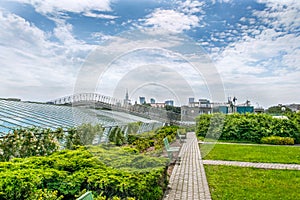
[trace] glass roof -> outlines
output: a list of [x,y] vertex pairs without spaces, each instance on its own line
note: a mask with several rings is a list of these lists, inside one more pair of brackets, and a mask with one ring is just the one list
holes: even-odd
[[98,110],[83,108],[66,106],[62,106],[47,104],[35,103],[16,101],[0,100],[0,135],[4,135],[9,132],[16,128],[25,127],[35,127],[55,129],[59,127],[66,128],[71,127],[78,126],[85,123],[98,124],[105,126],[109,126],[124,125],[131,122],[142,121],[140,122],[149,123],[154,121],[148,119],[136,116],[126,113],[104,110]]

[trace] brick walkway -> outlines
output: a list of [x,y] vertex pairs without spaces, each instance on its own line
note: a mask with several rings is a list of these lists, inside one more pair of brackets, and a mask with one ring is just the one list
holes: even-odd
[[300,170],[300,165],[298,164],[290,164],[272,163],[258,163],[248,162],[230,161],[212,160],[203,160],[203,164],[212,165],[226,165],[244,167],[250,167],[268,169],[281,169],[296,170]]
[[187,136],[186,142],[183,144],[178,156],[181,156],[181,160],[180,165],[175,165],[171,175],[170,180],[169,187],[170,189],[166,192],[164,200],[198,200],[196,199],[210,200],[211,197],[206,177],[197,140],[195,133],[189,132]]

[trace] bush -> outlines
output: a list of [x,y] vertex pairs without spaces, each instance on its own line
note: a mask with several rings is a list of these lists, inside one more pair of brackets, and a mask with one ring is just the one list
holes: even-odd
[[122,146],[124,143],[125,145],[126,139],[124,135],[124,132],[117,126],[118,127],[114,127],[110,132],[109,137],[109,141],[112,142],[118,146]]
[[[79,148],[76,150],[65,150],[56,152],[49,156],[45,156],[14,159],[9,162],[0,162],[0,199],[14,200],[43,198],[46,199],[74,199],[84,191],[88,190],[92,192],[95,198],[102,196],[106,199],[116,198],[124,199],[131,197],[137,199],[162,199],[163,192],[167,185],[167,167],[162,163],[158,165],[159,162],[164,162],[165,159],[153,158],[130,153],[120,148],[106,150],[99,147],[93,150],[99,151],[97,158],[84,148]],[[121,152],[123,159],[116,158],[113,162],[109,162],[111,166],[104,164],[101,160],[108,160],[108,156],[113,157],[113,151],[117,157]],[[116,169],[114,164],[120,165]],[[110,156],[105,154],[111,152]],[[131,163],[126,164],[129,159]],[[133,163],[132,170],[129,169]]]
[[63,130],[58,128],[55,132],[50,129],[41,129],[34,127],[32,128],[23,128],[14,130],[13,133],[8,134],[4,136],[2,140],[0,140],[0,161],[7,161],[13,158],[22,158],[32,156],[41,156],[48,155],[58,150],[60,145],[59,141],[61,141],[63,137]]
[[266,144],[283,145],[294,145],[294,139],[289,137],[272,136],[268,137],[264,137],[261,139],[261,143]]
[[295,143],[300,143],[300,115],[294,114],[290,114],[289,118],[288,120],[282,119],[276,119],[269,115],[265,114],[240,114],[222,115],[218,113],[214,114],[205,114],[201,115],[196,118],[196,132],[198,137],[217,138],[222,140],[241,141],[245,141],[259,143],[261,142],[261,138],[266,137],[273,136],[288,137],[293,138]]
[[178,127],[176,126],[167,126],[157,129],[156,131],[148,132],[141,134],[132,134],[128,135],[128,144],[132,145],[133,146],[141,152],[145,152],[148,148],[153,147],[155,147],[156,150],[164,148],[163,147],[163,139],[168,136],[168,140],[171,142],[176,138],[176,134]]
[[79,145],[91,145],[96,135],[101,135],[103,132],[103,128],[99,125],[84,124],[80,126],[75,128],[69,128],[66,134],[62,128],[58,128],[55,130],[47,129],[43,129],[35,127],[24,128],[18,129],[13,130],[13,132],[6,135],[0,141],[0,161],[8,161],[13,158],[23,158],[33,156],[44,156],[49,155],[58,150],[62,147],[69,149],[75,149]]
[[82,124],[81,126],[69,128],[66,135],[64,135],[65,143],[65,148],[70,149],[75,149],[76,146],[85,145],[91,145],[96,135],[101,136],[103,133],[104,128],[100,125],[99,124],[95,125],[87,124]]

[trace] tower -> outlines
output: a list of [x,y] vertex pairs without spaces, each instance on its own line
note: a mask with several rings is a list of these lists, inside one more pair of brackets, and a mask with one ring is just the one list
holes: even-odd
[[126,89],[125,100],[127,103],[129,100],[128,89]]
[[128,91],[128,89],[126,89],[126,92],[124,102],[125,105],[129,105],[130,103]]

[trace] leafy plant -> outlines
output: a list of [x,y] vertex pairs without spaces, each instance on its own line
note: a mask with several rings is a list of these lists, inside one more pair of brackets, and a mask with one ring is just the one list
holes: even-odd
[[124,133],[118,126],[113,128],[112,129],[110,132],[109,137],[109,141],[112,142],[118,146],[120,146],[126,143],[126,139],[124,135]]
[[264,137],[261,139],[261,143],[266,144],[282,145],[293,145],[294,143],[294,139],[289,137],[272,136],[271,136],[269,137]]
[[196,132],[198,137],[218,138],[222,140],[245,141],[260,143],[261,138],[271,136],[289,137],[294,138],[296,144],[300,142],[300,118],[298,114],[289,114],[290,118],[289,120],[282,119],[278,119],[274,118],[270,115],[266,114],[252,114],[248,113],[246,114],[233,114],[229,115],[215,114],[203,114],[196,118]]
[[[153,158],[139,155],[135,152],[131,152],[127,149],[117,148],[104,149],[104,147],[91,147],[90,152],[83,147],[74,150],[64,150],[56,152],[48,156],[44,156],[12,159],[10,162],[0,162],[0,199],[5,199],[10,200],[46,198],[74,199],[85,190],[93,191],[95,198],[103,199],[101,196],[106,199],[117,198],[124,199],[128,198],[143,199],[162,199],[163,192],[167,185],[167,170],[166,165],[157,165],[166,159]],[[108,162],[109,166],[102,162],[110,157],[119,155],[120,152],[122,155],[122,159],[117,158],[112,162]]]
[[0,157],[0,161],[7,161],[13,158],[22,158],[32,156],[41,156],[48,155],[58,150],[60,145],[59,141],[61,141],[63,137],[63,130],[58,128],[55,132],[49,129],[41,129],[33,127],[34,128],[23,128],[14,130],[13,133],[8,134],[4,136],[0,143],[0,150],[2,150]]
[[141,152],[144,152],[151,147],[155,147],[155,150],[159,150],[163,148],[163,139],[168,136],[168,139],[171,143],[175,138],[176,140],[176,135],[178,127],[176,126],[165,126],[167,127],[162,127],[154,131],[141,134],[132,134],[128,135],[128,143],[137,149]]

